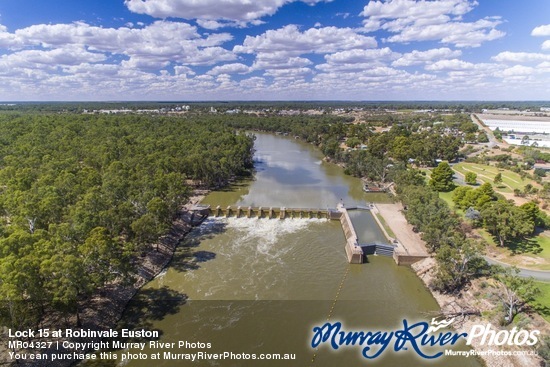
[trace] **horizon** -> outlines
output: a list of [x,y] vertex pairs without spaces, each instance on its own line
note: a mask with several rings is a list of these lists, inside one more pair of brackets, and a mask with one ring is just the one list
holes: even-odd
[[38,104],[77,103],[105,103],[109,104],[128,103],[188,103],[192,104],[211,103],[221,103],[225,104],[234,103],[252,104],[259,103],[303,103],[307,104],[314,103],[350,103],[354,104],[399,103],[416,103],[420,104],[427,103],[466,103],[471,104],[494,103],[508,103],[512,104],[517,103],[550,103],[550,99],[546,100],[483,100],[447,100],[441,99],[411,100],[353,100],[341,99],[323,100],[275,99],[271,100],[267,99],[249,100],[228,100],[218,99],[206,100],[156,100],[152,99],[148,100],[142,100],[30,100],[26,101],[6,100],[0,100],[0,105],[13,104]]

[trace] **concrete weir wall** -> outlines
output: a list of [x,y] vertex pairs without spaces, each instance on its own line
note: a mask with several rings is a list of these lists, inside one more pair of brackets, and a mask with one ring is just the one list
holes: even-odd
[[415,263],[428,257],[430,256],[425,255],[410,255],[399,251],[395,251],[393,255],[393,257],[397,265],[405,265],[403,266],[411,265]]
[[340,222],[342,226],[346,240],[345,249],[349,264],[359,264],[363,263],[364,255],[362,248],[358,245],[358,238],[348,213],[346,208],[340,205],[339,205],[337,210],[341,213],[340,218]]
[[[367,244],[360,244],[357,234],[348,212],[348,209],[341,204],[335,209],[293,208],[255,207],[231,206],[223,207],[219,206],[212,208],[208,205],[198,205],[192,209],[194,213],[200,214],[202,216],[249,218],[278,219],[307,218],[323,218],[340,221],[345,238],[345,251],[349,263],[354,264],[359,264],[363,263],[367,254],[374,254],[392,256],[398,264],[406,264],[412,260],[400,254],[394,253],[394,244],[381,244],[377,243]],[[354,207],[351,209],[371,210],[375,209],[374,205],[367,207]],[[380,227],[384,228],[375,217]],[[385,236],[389,237],[384,230]]]
[[217,217],[238,217],[271,219],[310,218],[320,218],[332,219],[334,210],[326,209],[302,208],[293,208],[255,207],[229,206],[224,208],[220,206],[213,209],[209,208],[209,215]]

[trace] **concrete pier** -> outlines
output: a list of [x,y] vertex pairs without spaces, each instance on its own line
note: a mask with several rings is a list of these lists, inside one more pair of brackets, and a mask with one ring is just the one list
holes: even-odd
[[358,238],[348,213],[346,208],[342,205],[338,205],[338,210],[341,214],[340,221],[346,240],[345,250],[349,264],[360,264],[364,262],[364,253],[358,242]]

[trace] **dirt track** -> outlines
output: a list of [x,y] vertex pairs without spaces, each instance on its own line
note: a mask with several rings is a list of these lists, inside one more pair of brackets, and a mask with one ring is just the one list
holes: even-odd
[[401,204],[393,203],[395,204],[376,204],[376,206],[388,225],[394,233],[396,237],[406,249],[409,255],[429,255],[425,247],[424,243],[419,234],[414,232],[411,225],[407,223],[406,219],[401,211],[403,208]]

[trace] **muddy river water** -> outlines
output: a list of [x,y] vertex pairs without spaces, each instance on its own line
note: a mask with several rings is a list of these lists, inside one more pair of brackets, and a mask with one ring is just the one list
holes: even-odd
[[[329,318],[331,322],[341,321],[346,330],[385,331],[403,329],[403,321],[430,321],[438,306],[419,278],[407,267],[397,266],[391,258],[370,255],[368,264],[348,265],[344,249],[344,236],[339,222],[322,219],[270,219],[240,218],[218,219],[211,218],[193,231],[180,245],[169,268],[143,288],[132,302],[122,321],[122,326],[159,330],[161,335],[158,341],[165,343],[175,342],[176,347],[163,349],[145,347],[148,359],[125,362],[127,366],[331,366],[480,366],[473,358],[442,357],[430,362],[411,350],[394,352],[392,343],[380,357],[370,360],[361,355],[362,347],[345,347],[335,351],[326,345],[314,350],[311,345],[314,327],[323,325]],[[339,202],[363,204],[367,201],[387,200],[384,194],[369,197],[361,190],[361,180],[344,175],[342,168],[322,161],[322,155],[316,148],[289,138],[266,134],[256,134],[256,172],[253,180],[237,184],[228,191],[212,192],[204,201],[214,207],[232,205],[273,207],[334,208]],[[268,353],[294,354],[297,359],[285,361],[234,359],[189,361],[185,360],[165,360],[163,353],[225,353],[257,355]],[[367,241],[384,241],[383,235],[371,217],[361,220],[361,232]],[[151,360],[154,353],[160,353],[161,360]],[[186,345],[182,348],[177,348],[178,341]],[[120,356],[129,350],[117,351]]]

